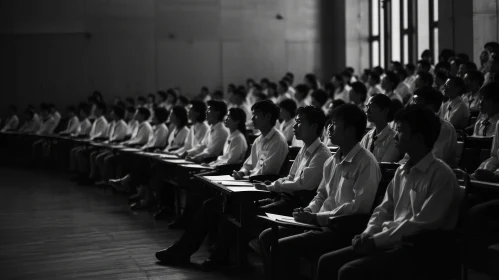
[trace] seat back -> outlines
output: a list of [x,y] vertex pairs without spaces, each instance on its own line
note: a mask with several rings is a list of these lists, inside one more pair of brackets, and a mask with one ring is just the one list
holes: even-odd
[[458,228],[461,224],[468,209],[468,200],[467,200],[470,190],[471,183],[469,174],[464,171],[465,170],[459,169],[453,169],[454,174],[455,174],[458,181],[460,190],[459,191],[458,197],[458,201],[457,203],[459,208],[458,221],[457,226]]
[[382,177],[379,183],[378,187],[372,207],[371,212],[372,213],[375,208],[380,205],[384,198],[387,188],[389,184],[393,178],[396,171],[400,165],[397,163],[380,162],[382,163],[379,163],[380,169],[381,169]]

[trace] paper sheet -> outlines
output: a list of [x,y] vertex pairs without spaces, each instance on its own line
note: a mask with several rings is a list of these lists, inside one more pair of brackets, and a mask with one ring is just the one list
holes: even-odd
[[164,154],[158,154],[159,157],[163,159],[178,159],[180,158],[176,155]]
[[231,180],[233,181],[216,181],[216,182],[226,186],[244,186],[253,187],[253,183],[249,182],[241,181]]
[[181,165],[184,167],[191,168],[208,169],[214,169],[213,167],[198,165],[200,164],[185,164]]
[[257,189],[253,187],[237,186],[227,186],[227,190],[228,189],[234,192],[269,192],[267,191],[257,190]]
[[215,176],[204,176],[204,178],[208,179],[208,180],[217,182],[222,181],[235,181],[233,177],[229,175],[219,175]]
[[163,161],[176,164],[191,164],[194,162],[187,161],[183,159],[166,159]]
[[132,148],[126,148],[122,149],[122,151],[127,152],[135,152],[140,151],[140,149]]
[[268,217],[274,221],[291,224],[293,225],[297,225],[305,227],[318,229],[320,227],[316,225],[309,224],[298,222],[293,219],[295,218],[290,216],[276,215],[278,214],[265,213],[267,216]]

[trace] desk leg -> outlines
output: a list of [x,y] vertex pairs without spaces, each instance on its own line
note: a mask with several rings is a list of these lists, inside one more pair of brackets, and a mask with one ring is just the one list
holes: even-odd
[[245,203],[241,202],[239,205],[239,221],[241,226],[237,228],[237,251],[239,263],[240,268],[241,267],[245,267],[247,264],[247,250],[248,242],[246,236],[245,230],[246,230],[245,226],[246,222],[245,207]]

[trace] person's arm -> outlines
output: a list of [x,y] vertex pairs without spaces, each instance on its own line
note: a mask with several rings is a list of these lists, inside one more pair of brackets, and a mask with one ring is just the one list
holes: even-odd
[[127,132],[127,125],[122,125],[122,123],[117,123],[115,127],[113,135],[110,135],[109,141],[121,141],[125,139]]
[[480,164],[480,166],[476,169],[483,169],[494,172],[495,171],[499,168],[499,157],[498,153],[499,143],[499,122],[498,122],[494,125],[496,125],[496,130],[495,134],[493,138],[491,151],[490,158],[489,158]]
[[241,172],[245,175],[249,175],[250,172],[256,165],[254,158],[256,159],[257,155],[256,148],[256,144],[257,140],[254,141],[256,142],[252,145],[251,150],[250,156],[247,158],[239,172]]
[[197,145],[189,150],[187,150],[188,155],[192,157],[194,157],[198,155],[200,153],[207,147],[208,143],[211,133],[207,133],[201,142]]
[[[268,190],[278,192],[287,192],[289,193],[300,190],[315,190],[320,183],[322,179],[322,168],[325,162],[331,155],[330,153],[317,153],[311,160],[308,166],[305,167],[300,173],[295,175],[292,181],[284,179],[275,181],[272,185],[268,186]],[[296,161],[292,164],[301,164],[295,160]],[[304,157],[302,160],[306,160]],[[293,170],[293,167],[290,169]]]
[[223,129],[219,130],[213,132],[215,133],[211,134],[212,139],[211,144],[212,145],[207,145],[205,149],[197,155],[196,154],[196,158],[202,159],[210,157],[214,157],[219,155],[222,154],[223,148],[226,141],[228,137],[229,136],[227,131]]
[[[324,225],[328,223],[328,219],[330,216],[355,213],[369,213],[375,198],[379,182],[381,179],[381,172],[377,163],[375,162],[369,162],[367,163],[361,163],[362,166],[357,178],[352,178],[352,180],[348,180],[342,177],[338,185],[345,184],[353,184],[352,188],[354,195],[353,200],[345,203],[330,211],[321,212],[316,215],[320,225]],[[350,189],[348,185],[346,189]],[[341,188],[339,185],[337,188]]]
[[392,179],[388,186],[383,199],[382,203],[375,208],[371,216],[366,229],[364,231],[365,234],[373,235],[377,233],[382,231],[382,226],[385,221],[389,221],[393,220],[394,206],[393,199],[394,185],[395,179]]
[[455,209],[451,209],[453,202],[456,198],[456,192],[459,188],[455,175],[449,172],[449,173],[437,175],[431,183],[428,190],[427,197],[420,211],[414,215],[411,219],[404,221],[397,226],[386,231],[380,232],[372,236],[377,247],[384,247],[402,241],[402,238],[406,236],[412,236],[424,230],[431,230],[439,227],[441,223],[448,215],[450,211],[458,211]]
[[401,159],[401,155],[399,150],[396,147],[395,143],[395,139],[392,137],[391,137],[385,147],[385,151],[381,159],[381,162],[395,162]]
[[328,197],[327,188],[326,190],[327,184],[325,173],[330,171],[330,167],[331,161],[328,161],[323,168],[323,172],[324,176],[322,178],[318,188],[316,196],[315,196],[306,208],[310,209],[312,214],[313,213],[318,213],[320,210],[324,202]]
[[265,157],[262,155],[256,155],[260,157],[255,160],[259,160],[260,166],[258,169],[259,164],[256,164],[257,167],[250,171],[250,175],[254,176],[257,175],[268,175],[279,174],[281,168],[288,153],[288,147],[287,142],[281,141],[275,143],[270,149],[267,153],[267,156]]
[[240,163],[246,152],[247,145],[242,141],[246,141],[245,140],[244,138],[237,137],[233,139],[229,145],[228,157],[226,163],[227,164],[231,164]]

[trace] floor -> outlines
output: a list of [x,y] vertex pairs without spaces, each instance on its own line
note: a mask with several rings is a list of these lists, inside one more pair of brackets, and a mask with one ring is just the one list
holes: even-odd
[[0,168],[0,203],[2,211],[0,213],[0,279],[171,279],[263,279],[261,264],[256,258],[250,259],[251,265],[248,269],[227,268],[220,272],[202,272],[199,265],[208,255],[206,247],[191,258],[193,264],[187,267],[168,267],[157,264],[154,252],[171,244],[179,237],[182,231],[168,230],[165,221],[154,221],[148,213],[135,213],[128,210],[125,197],[115,195],[111,192],[93,187],[82,187],[70,181],[68,176],[52,171]]

